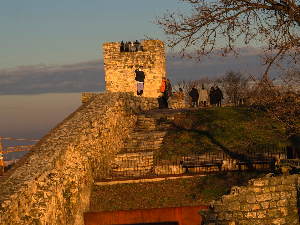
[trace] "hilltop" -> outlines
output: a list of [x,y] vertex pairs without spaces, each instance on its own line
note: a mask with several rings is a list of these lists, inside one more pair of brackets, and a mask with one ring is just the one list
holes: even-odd
[[[249,149],[259,149],[269,147],[282,147],[291,145],[291,143],[286,135],[286,131],[283,125],[269,117],[265,112],[249,108],[229,107],[222,108],[210,108],[195,110],[176,115],[173,126],[164,138],[163,145],[157,153],[156,151],[156,157],[165,158],[173,154],[193,154],[210,152],[210,153],[223,151],[236,152]],[[109,211],[131,209],[136,209],[157,208],[186,206],[207,204],[213,200],[219,199],[222,195],[227,194],[232,186],[236,186],[247,185],[249,179],[265,176],[269,171],[237,171],[205,176],[197,176],[189,178],[149,183],[127,184],[119,184],[108,186],[98,186],[94,185],[91,200],[90,211]]]

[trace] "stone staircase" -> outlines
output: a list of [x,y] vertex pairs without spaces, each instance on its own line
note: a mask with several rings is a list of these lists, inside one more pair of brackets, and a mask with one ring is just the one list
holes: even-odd
[[125,147],[122,152],[126,153],[155,151],[159,149],[162,143],[163,139],[171,125],[174,119],[174,115],[169,115],[171,114],[166,115],[162,114],[150,115],[141,114],[139,115],[135,130],[135,132],[129,135],[128,139],[126,140]]
[[123,152],[129,153],[144,152],[154,151],[159,149],[162,143],[163,139],[166,134],[166,131],[143,131],[145,132],[140,132],[132,133],[127,140]]
[[147,131],[155,131],[168,130],[172,124],[172,123],[174,119],[174,114],[161,114],[157,113],[159,114],[143,114],[139,115],[136,128],[135,129],[136,132]]
[[153,114],[140,114],[137,121],[136,126],[133,133],[129,135],[125,143],[125,148],[116,156],[115,160],[112,164],[112,169],[110,175],[112,177],[144,176],[150,173],[153,168],[153,153],[158,150],[161,146],[164,138],[174,119],[174,114],[164,114],[157,113]]

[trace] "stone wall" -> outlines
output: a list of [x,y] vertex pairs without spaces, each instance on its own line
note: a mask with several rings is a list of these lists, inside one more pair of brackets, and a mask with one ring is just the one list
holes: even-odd
[[156,99],[148,99],[135,97],[129,93],[109,93],[105,94],[84,94],[84,104],[58,125],[50,132],[6,174],[1,178],[0,183],[1,194],[0,199],[0,224],[83,224],[83,213],[88,210],[92,182],[96,179],[104,178],[110,169],[111,162],[120,149],[124,149],[124,141],[133,130],[137,119],[137,113],[157,107]]
[[203,219],[202,224],[226,224],[234,225],[241,224],[239,225],[268,224],[286,224],[288,225],[299,224],[299,219],[297,202],[298,198],[298,188],[300,183],[300,179],[299,175],[285,175],[276,177],[268,176],[264,178],[250,180],[248,186],[242,187],[232,187],[230,194],[222,196],[220,201],[215,201],[210,204],[210,210],[200,211],[199,212]]
[[106,88],[106,92],[132,92],[136,95],[137,90],[134,71],[141,65],[145,68],[143,70],[145,73],[144,92],[143,96],[157,98],[160,93],[160,88],[162,80],[162,77],[166,77],[165,49],[163,41],[155,40],[142,41],[143,51],[129,52],[120,52],[120,43],[118,42],[104,43],[103,45]]

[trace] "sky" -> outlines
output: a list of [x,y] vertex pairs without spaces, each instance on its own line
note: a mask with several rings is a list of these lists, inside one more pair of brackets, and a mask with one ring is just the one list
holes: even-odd
[[[11,138],[19,138],[40,139],[45,135],[55,126],[81,105],[81,92],[105,92],[103,54],[102,43],[141,40],[148,37],[165,41],[167,37],[161,28],[154,24],[156,14],[161,16],[166,12],[179,10],[187,12],[191,9],[187,2],[182,3],[175,0],[36,0],[1,0],[0,7],[0,112],[0,137]],[[225,61],[214,58],[199,64],[189,60],[176,57],[166,47],[166,57],[167,77],[175,84],[177,80],[188,79],[197,79],[202,77],[223,75],[227,70],[236,70],[240,65],[236,59],[230,58]],[[2,141],[3,148],[18,145],[31,145],[31,142]],[[248,54],[247,59],[249,67],[257,65],[257,58],[252,54]]]

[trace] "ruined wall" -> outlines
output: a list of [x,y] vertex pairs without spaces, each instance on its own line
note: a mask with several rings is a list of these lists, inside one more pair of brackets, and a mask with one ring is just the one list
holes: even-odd
[[155,99],[151,103],[151,99],[134,97],[129,93],[108,93],[104,94],[83,94],[85,103],[50,132],[6,174],[0,180],[0,224],[83,224],[83,213],[88,210],[92,182],[96,179],[104,178],[110,168],[111,163],[118,151],[124,147],[124,141],[135,125],[137,117],[133,112],[139,112],[143,110],[148,110],[157,105]]
[[275,224],[282,224],[293,225],[299,224],[299,219],[297,202],[298,198],[298,187],[300,183],[300,179],[299,175],[283,175],[285,176],[272,177],[268,177],[250,180],[248,186],[242,187],[232,187],[230,194],[222,196],[220,201],[215,201],[210,204],[210,210],[200,211],[199,212],[203,219],[202,224],[228,224],[232,225]]
[[156,98],[160,93],[160,88],[162,80],[162,77],[166,77],[165,50],[163,41],[155,40],[142,41],[143,51],[129,52],[120,52],[120,43],[118,42],[104,43],[103,45],[106,88],[106,92],[132,92],[136,95],[137,90],[134,71],[141,65],[145,68],[143,70],[145,73],[144,92],[143,96]]

